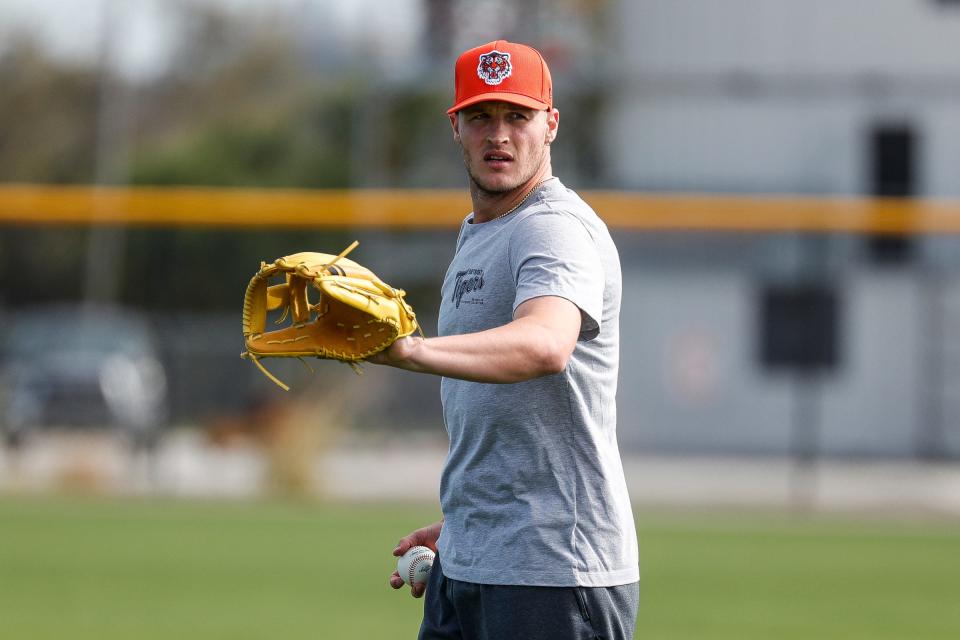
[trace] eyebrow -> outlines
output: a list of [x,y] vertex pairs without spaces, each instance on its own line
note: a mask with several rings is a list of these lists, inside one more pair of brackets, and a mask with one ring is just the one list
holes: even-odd
[[[536,113],[538,110],[510,103],[509,102],[506,111],[513,111],[527,113]],[[464,114],[482,113],[487,111],[487,108],[479,105],[472,105],[462,110]]]

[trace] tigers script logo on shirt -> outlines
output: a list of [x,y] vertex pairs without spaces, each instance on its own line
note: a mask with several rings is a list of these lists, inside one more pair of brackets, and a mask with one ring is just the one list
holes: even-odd
[[465,294],[482,289],[484,284],[483,269],[466,269],[457,273],[456,278],[456,282],[451,300],[455,305],[456,309],[460,307],[462,301],[466,304],[483,304],[483,299],[478,297],[468,298],[465,302],[463,299]]

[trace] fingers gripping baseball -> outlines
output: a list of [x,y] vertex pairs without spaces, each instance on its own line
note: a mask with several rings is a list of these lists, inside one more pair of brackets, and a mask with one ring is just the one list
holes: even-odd
[[[435,553],[437,552],[436,544],[442,528],[442,521],[427,526],[417,530],[400,539],[393,551],[394,557],[401,557],[411,549],[420,546],[426,547]],[[389,581],[392,588],[401,589],[406,583],[396,569],[392,574]],[[412,596],[416,598],[422,597],[426,588],[426,583],[416,582],[410,588]]]

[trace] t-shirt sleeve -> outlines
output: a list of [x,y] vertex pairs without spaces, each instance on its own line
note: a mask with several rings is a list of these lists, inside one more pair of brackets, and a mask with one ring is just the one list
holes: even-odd
[[561,212],[545,212],[531,215],[519,221],[510,239],[510,260],[516,283],[516,295],[513,305],[514,310],[525,301],[542,296],[560,296],[572,302],[581,310],[581,338],[589,340],[598,335],[602,316],[604,273],[597,247],[585,226],[575,216]]

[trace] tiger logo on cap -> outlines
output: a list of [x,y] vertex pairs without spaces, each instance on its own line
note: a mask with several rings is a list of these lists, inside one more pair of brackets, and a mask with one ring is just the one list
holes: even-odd
[[478,77],[484,81],[487,85],[498,85],[511,75],[512,71],[512,66],[509,53],[500,52],[495,50],[479,55],[479,62],[477,70]]

